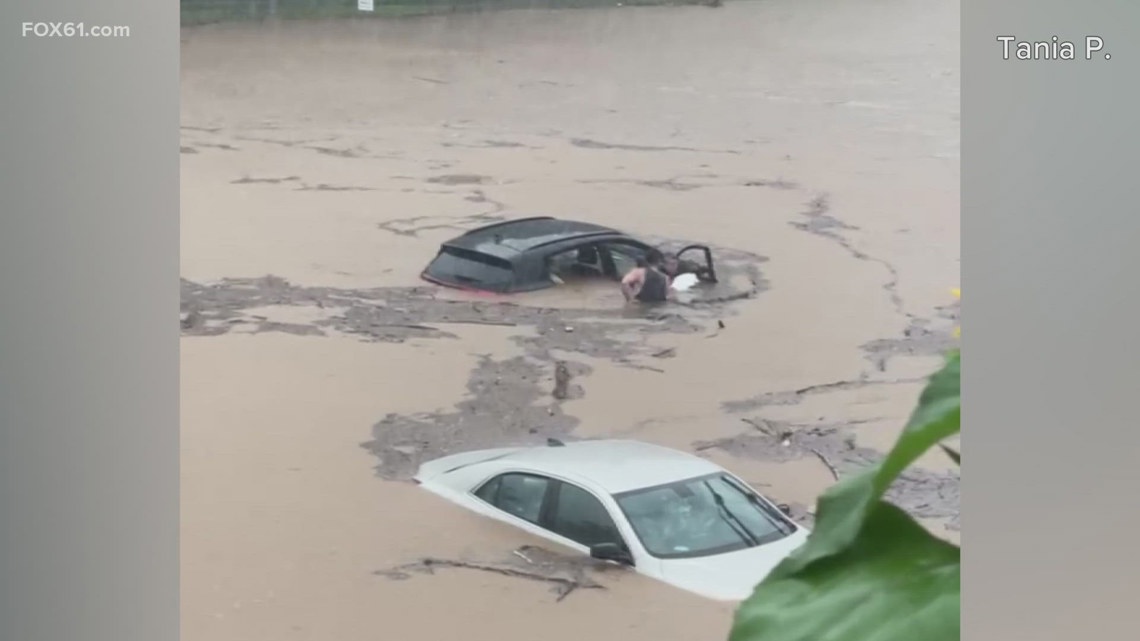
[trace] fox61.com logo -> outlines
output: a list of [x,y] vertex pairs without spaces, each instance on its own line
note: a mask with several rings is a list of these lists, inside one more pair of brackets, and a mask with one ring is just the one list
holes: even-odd
[[123,26],[89,26],[82,22],[22,22],[22,36],[43,38],[48,37],[124,37],[130,35],[129,27]]

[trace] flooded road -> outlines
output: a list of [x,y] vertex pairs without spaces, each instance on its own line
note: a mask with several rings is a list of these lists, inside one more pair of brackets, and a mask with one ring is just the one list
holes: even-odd
[[[459,567],[394,579],[388,570],[427,558],[499,564],[521,545],[549,545],[452,506],[404,481],[419,460],[453,450],[546,438],[631,437],[692,451],[720,463],[802,513],[822,489],[888,448],[950,338],[956,315],[948,289],[959,285],[958,4],[914,0],[804,3],[778,0],[699,7],[497,12],[407,20],[205,27],[184,30],[182,50],[182,262],[184,322],[182,345],[182,617],[186,641],[373,640],[622,638],[673,641],[725,638],[733,609],[624,572],[592,576],[602,588],[577,590],[560,600],[544,582]],[[677,308],[656,320],[625,315],[616,285],[577,285],[510,298],[517,306],[428,286],[417,277],[443,240],[492,219],[549,214],[611,225],[640,236],[712,244],[737,271],[741,301]],[[957,481],[945,459],[931,455],[892,496],[940,534],[957,540]],[[551,397],[555,362],[565,362],[574,376],[567,399]]]

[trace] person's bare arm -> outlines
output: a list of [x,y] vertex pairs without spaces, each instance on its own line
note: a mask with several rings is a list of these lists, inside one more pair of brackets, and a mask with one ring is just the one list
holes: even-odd
[[632,301],[639,291],[644,282],[644,270],[637,268],[627,273],[623,278],[621,282],[621,286],[622,292],[627,301]]

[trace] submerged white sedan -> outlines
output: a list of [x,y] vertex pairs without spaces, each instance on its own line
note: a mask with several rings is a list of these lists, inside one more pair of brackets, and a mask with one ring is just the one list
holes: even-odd
[[631,566],[641,574],[715,600],[740,601],[750,595],[754,587],[785,557],[804,543],[809,532],[737,477],[712,462],[690,454],[647,443],[625,440],[599,440],[565,443],[552,439],[546,446],[492,449],[446,456],[423,464],[413,479],[425,489],[469,509],[602,560]]

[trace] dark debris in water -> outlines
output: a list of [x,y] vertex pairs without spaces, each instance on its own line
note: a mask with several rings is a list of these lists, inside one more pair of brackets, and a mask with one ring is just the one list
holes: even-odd
[[886,371],[890,359],[897,356],[911,356],[936,357],[945,354],[958,345],[949,327],[937,330],[931,329],[926,321],[914,320],[904,331],[902,337],[870,341],[862,346],[868,360],[870,360],[878,371]]
[[490,562],[471,561],[428,557],[416,561],[377,571],[372,574],[394,580],[408,580],[414,575],[434,575],[438,570],[453,569],[465,569],[496,574],[509,577],[551,584],[551,592],[556,595],[556,602],[560,602],[578,589],[606,589],[592,577],[595,573],[618,570],[623,568],[584,557],[560,554],[535,546],[525,545],[518,548],[504,559]]
[[487,176],[472,174],[448,174],[427,178],[426,182],[434,184],[451,185],[480,185],[493,182],[491,178]]
[[798,389],[773,392],[764,392],[748,399],[723,402],[722,407],[725,411],[734,413],[751,411],[770,406],[782,406],[799,404],[806,397],[821,394],[872,387],[919,383],[924,382],[924,378],[914,378],[879,380],[864,377],[854,380],[838,381],[808,386]]
[[581,138],[574,138],[569,141],[573,146],[586,149],[601,150],[615,150],[649,152],[696,152],[711,153],[738,154],[741,152],[734,150],[711,150],[680,146],[641,145],[637,144],[613,143]]
[[[772,420],[750,419],[755,431],[717,440],[696,442],[693,447],[698,451],[717,449],[739,458],[780,463],[811,457],[816,458],[838,481],[854,475],[879,462],[883,457],[882,453],[873,449],[856,445],[854,429],[858,423],[826,423],[807,425]],[[903,472],[887,492],[886,499],[919,518],[950,519],[947,529],[955,529],[960,508],[960,474],[956,472],[937,473],[919,468],[911,468]]]
[[[579,421],[561,411],[560,401],[549,396],[553,380],[541,362],[524,356],[497,361],[485,355],[472,373],[467,386],[469,397],[456,404],[454,411],[414,415],[389,414],[373,426],[373,439],[361,445],[378,458],[377,473],[388,480],[409,480],[423,462],[448,454],[488,448],[539,445],[552,437],[565,441],[573,440],[572,432]],[[584,375],[590,370],[579,364],[568,364]]]

